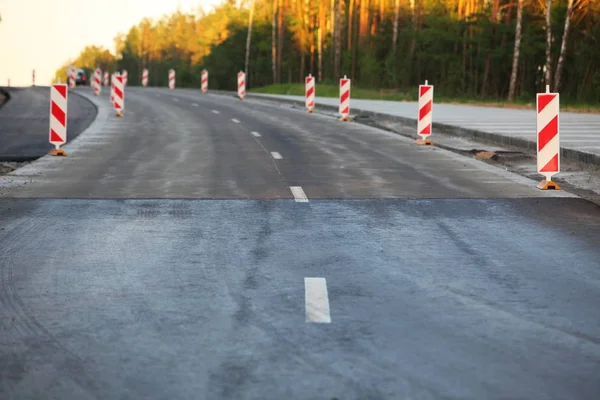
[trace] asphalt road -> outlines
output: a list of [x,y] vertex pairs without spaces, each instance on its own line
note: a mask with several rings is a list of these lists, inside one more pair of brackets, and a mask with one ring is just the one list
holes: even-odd
[[[4,88],[11,93],[11,100],[0,108],[0,161],[31,161],[44,155],[55,146],[48,144],[49,130],[50,87],[29,87],[27,88]],[[89,126],[96,116],[96,108],[87,100],[70,90],[68,98],[67,134],[68,140],[72,140]],[[77,92],[85,90],[90,91],[89,87],[77,88]]]
[[600,389],[600,211],[597,206],[563,192],[540,192],[534,182],[437,148],[419,147],[404,138],[361,125],[281,107],[190,91],[127,88],[125,117],[114,118],[106,97],[91,99],[99,105],[98,118],[84,134],[66,147],[67,158],[45,157],[0,180],[0,377],[0,399],[105,399],[110,398],[193,399],[596,399]]

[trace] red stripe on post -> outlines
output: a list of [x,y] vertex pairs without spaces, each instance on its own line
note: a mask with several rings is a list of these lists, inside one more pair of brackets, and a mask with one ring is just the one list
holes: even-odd
[[418,133],[420,134],[431,134],[431,124],[428,124],[427,126],[423,128],[421,132]]
[[538,107],[537,112],[540,113],[556,96],[556,94],[540,94],[538,98]]
[[558,158],[558,154],[557,154],[539,171],[542,172],[557,172],[559,167],[558,164],[559,160]]
[[342,93],[341,97],[341,101],[342,103],[349,98],[350,93],[348,92],[350,91],[344,91],[346,92]]
[[307,92],[307,96],[309,96],[313,95],[314,91],[314,87],[310,87]]
[[64,140],[52,129],[51,128],[50,135],[50,142],[59,142],[64,143]]
[[431,86],[421,86],[420,89],[420,97],[422,97],[425,93],[433,87]]
[[51,103],[52,109],[52,113],[53,117],[55,117],[62,126],[66,126],[66,113],[54,102]]
[[538,151],[541,151],[553,137],[557,135],[558,131],[558,116],[556,116],[538,133]]
[[64,98],[66,98],[67,94],[67,89],[66,85],[62,85],[55,85],[53,86],[55,90],[57,90],[60,95]]
[[419,111],[419,120],[423,119],[426,115],[430,113],[432,108],[432,102],[431,100],[423,106]]
[[123,97],[123,93],[119,87],[115,86],[114,89],[115,94],[119,97],[121,98]]

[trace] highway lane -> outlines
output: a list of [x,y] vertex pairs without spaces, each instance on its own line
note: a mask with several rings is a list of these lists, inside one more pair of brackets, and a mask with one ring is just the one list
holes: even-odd
[[[600,250],[600,213],[597,206],[562,192],[548,193],[532,189],[533,182],[439,149],[417,147],[403,137],[290,109],[189,91],[128,88],[125,118],[117,119],[102,105],[93,127],[68,147],[68,159],[45,158],[0,181],[0,343],[0,398],[100,399],[105,398],[368,399],[594,398],[600,389]],[[301,186],[308,198],[307,204],[294,201],[290,186]],[[326,294],[316,285],[307,289],[305,278],[325,278]],[[106,105],[106,98],[92,99]]]

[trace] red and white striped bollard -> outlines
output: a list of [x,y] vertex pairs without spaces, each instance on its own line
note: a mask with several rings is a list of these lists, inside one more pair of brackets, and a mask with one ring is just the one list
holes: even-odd
[[538,93],[536,97],[537,123],[537,171],[546,178],[536,186],[542,190],[553,189],[560,190],[559,186],[551,180],[554,175],[560,172],[560,147],[559,124],[559,113],[560,105],[558,93],[550,93],[550,88],[548,84],[546,87],[546,93]]
[[169,87],[170,90],[173,90],[175,87],[175,71],[174,69],[170,69],[168,73]]
[[116,117],[122,117],[124,109],[124,94],[125,86],[123,82],[124,77],[116,74],[114,84],[114,106],[116,113]]
[[142,72],[142,86],[147,88],[148,82],[149,73],[147,68],[144,68]]
[[127,86],[128,78],[128,73],[126,69],[123,69],[121,73],[122,80],[123,86]]
[[243,71],[240,71],[237,76],[237,83],[238,81],[237,89],[238,96],[242,101],[244,98],[246,93],[246,89],[245,74]]
[[340,79],[339,88],[340,88],[339,107],[339,113],[341,116],[340,121],[348,121],[350,112],[350,99],[351,81],[345,74],[344,78]]
[[102,71],[98,68],[97,68],[94,73],[94,95],[99,96],[101,92],[101,88],[102,84],[101,81],[102,75]]
[[32,86],[35,86],[35,83],[36,73],[34,68],[32,71]]
[[201,74],[201,89],[204,94],[206,94],[208,90],[208,71],[205,69],[204,69]]
[[56,156],[67,156],[66,152],[59,147],[67,142],[67,122],[68,88],[66,84],[58,83],[51,86],[50,107],[49,142],[55,146],[55,149],[50,152],[51,155]]
[[315,78],[310,73],[309,76],[305,78],[305,105],[307,108],[307,112],[312,113],[314,112],[315,102]]
[[76,84],[76,70],[74,66],[72,66],[68,69],[68,73],[69,87],[71,88],[75,88]]
[[427,138],[432,134],[432,111],[434,87],[433,85],[428,85],[428,81],[426,80],[424,85],[419,85],[418,113],[417,134],[420,135],[422,139],[418,139],[415,143],[425,145],[433,145],[433,142]]
[[106,71],[104,72],[103,81],[103,86],[106,87],[109,85],[109,75],[108,71]]

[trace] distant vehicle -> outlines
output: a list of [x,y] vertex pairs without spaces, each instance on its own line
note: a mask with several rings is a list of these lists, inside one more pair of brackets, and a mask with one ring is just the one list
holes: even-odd
[[76,77],[76,86],[83,85],[88,85],[88,82],[85,70],[81,69],[80,68],[77,72]]

